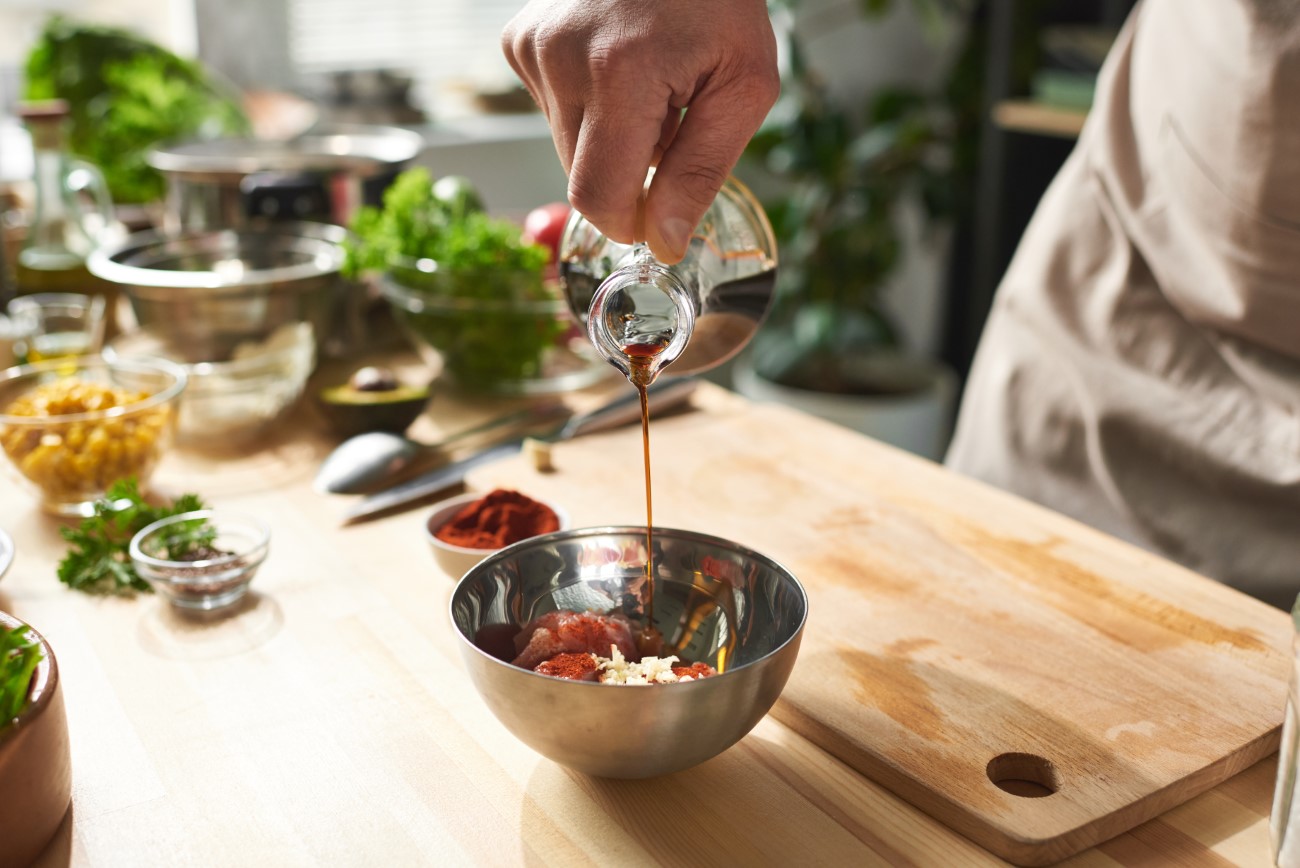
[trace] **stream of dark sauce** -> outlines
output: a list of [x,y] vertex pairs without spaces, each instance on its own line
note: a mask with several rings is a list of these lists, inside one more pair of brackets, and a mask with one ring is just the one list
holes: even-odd
[[658,656],[662,652],[663,640],[662,634],[654,625],[653,515],[653,502],[650,452],[648,387],[652,378],[651,369],[654,358],[665,349],[666,344],[637,343],[624,346],[623,351],[631,364],[629,379],[638,390],[641,410],[646,506],[646,543],[647,559],[646,564],[645,625],[636,632],[635,638],[639,651],[645,656]]

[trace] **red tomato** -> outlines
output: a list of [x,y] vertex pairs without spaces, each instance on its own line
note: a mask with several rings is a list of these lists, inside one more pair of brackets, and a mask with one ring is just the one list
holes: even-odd
[[555,202],[537,208],[528,213],[523,224],[523,240],[545,246],[551,252],[551,262],[558,262],[559,249],[565,225],[571,210],[567,203]]

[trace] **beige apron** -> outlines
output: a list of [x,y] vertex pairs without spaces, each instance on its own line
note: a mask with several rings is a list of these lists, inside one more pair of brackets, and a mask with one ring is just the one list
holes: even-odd
[[1043,198],[1001,285],[975,360],[948,461],[950,467],[1028,497],[1287,609],[1300,591],[1300,33],[1292,0],[1144,0],[1130,18],[1103,70],[1093,111],[1073,154]]

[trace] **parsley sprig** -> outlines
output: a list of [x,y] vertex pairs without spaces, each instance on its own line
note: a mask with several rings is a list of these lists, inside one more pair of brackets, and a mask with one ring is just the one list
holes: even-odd
[[44,656],[39,645],[26,626],[19,626],[9,630],[0,627],[0,731],[14,720],[27,704],[31,681],[35,668]]
[[[134,591],[150,592],[151,588],[135,571],[128,555],[129,540],[141,529],[159,519],[206,508],[196,494],[183,494],[169,506],[155,506],[144,501],[134,477],[116,482],[95,504],[93,515],[83,519],[79,527],[61,527],[61,534],[72,546],[58,566],[58,579],[72,589],[101,594],[128,594]],[[188,533],[190,544],[199,545],[210,543],[214,533],[205,523]]]
[[[438,262],[440,270],[473,275],[492,270],[528,272],[539,277],[536,291],[540,299],[552,297],[541,288],[540,276],[549,255],[544,247],[521,240],[522,227],[510,221],[491,217],[481,209],[476,192],[463,180],[443,178],[457,183],[442,193],[425,167],[414,167],[401,173],[383,195],[383,208],[361,207],[350,226],[352,239],[346,246],[348,255],[343,270],[353,278],[366,271],[385,271],[395,258],[428,259]],[[458,296],[491,300],[495,295],[492,289],[471,280],[457,287]]]

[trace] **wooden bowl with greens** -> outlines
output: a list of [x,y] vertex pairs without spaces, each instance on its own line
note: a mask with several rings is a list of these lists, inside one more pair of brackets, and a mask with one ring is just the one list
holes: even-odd
[[12,615],[0,611],[0,807],[0,865],[28,865],[35,861],[59,828],[71,799],[71,764],[66,714],[56,661],[50,646],[39,633]]

